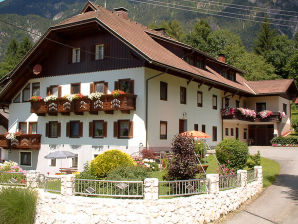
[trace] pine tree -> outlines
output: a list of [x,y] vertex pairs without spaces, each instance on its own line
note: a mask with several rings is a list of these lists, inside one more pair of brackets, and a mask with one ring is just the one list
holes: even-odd
[[176,20],[172,20],[167,23],[164,21],[161,23],[161,27],[164,28],[167,35],[181,42],[183,42],[185,38],[185,33],[180,23]]
[[33,45],[32,41],[30,40],[28,36],[25,36],[21,42],[20,42],[17,52],[17,57],[19,61],[23,58],[32,47]]

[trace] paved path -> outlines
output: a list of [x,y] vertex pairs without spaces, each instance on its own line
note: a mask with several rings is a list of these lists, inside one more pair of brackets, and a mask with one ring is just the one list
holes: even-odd
[[277,179],[276,183],[266,189],[261,196],[248,206],[242,211],[227,219],[224,223],[227,224],[268,224],[272,223],[285,224],[298,224],[298,148],[260,147],[250,147],[250,153],[256,153],[258,149],[261,153],[261,156],[272,159],[278,162],[281,166],[280,176]]

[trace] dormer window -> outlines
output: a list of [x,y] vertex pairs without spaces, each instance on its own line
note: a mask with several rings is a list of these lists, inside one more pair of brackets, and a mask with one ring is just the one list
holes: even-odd
[[96,45],[95,48],[95,60],[103,60],[104,58],[104,45],[102,44],[98,45]]
[[79,63],[80,61],[80,48],[73,48],[72,57],[72,63]]

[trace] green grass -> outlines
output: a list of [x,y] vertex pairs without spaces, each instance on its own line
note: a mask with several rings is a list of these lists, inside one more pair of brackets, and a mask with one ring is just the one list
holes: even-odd
[[263,186],[266,188],[273,184],[279,174],[280,170],[280,165],[276,162],[272,160],[262,157],[261,158],[261,164],[263,168]]
[[207,161],[208,165],[207,171],[206,173],[208,174],[217,173],[217,171],[219,167],[218,163],[215,156],[214,155],[210,155],[207,157]]
[[3,188],[0,192],[0,224],[33,224],[35,215],[37,199],[37,195],[34,191],[24,188]]

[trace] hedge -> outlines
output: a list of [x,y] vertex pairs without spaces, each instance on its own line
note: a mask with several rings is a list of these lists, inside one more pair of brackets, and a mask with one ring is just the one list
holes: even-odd
[[286,137],[278,136],[280,137],[276,137],[271,140],[272,145],[290,146],[298,145],[298,137]]

